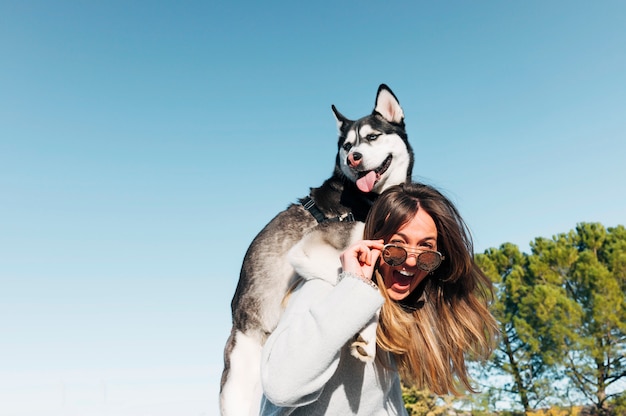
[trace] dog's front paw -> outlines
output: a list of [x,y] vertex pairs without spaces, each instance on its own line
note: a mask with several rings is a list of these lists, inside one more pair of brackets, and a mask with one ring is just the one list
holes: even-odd
[[364,362],[370,362],[374,360],[376,352],[376,333],[378,317],[378,313],[356,336],[351,345],[351,355]]
[[376,346],[375,342],[366,342],[359,333],[356,340],[351,344],[351,355],[360,360],[364,362],[371,362],[375,357]]

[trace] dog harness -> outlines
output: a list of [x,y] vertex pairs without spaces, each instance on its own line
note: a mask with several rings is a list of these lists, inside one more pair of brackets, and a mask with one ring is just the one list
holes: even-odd
[[354,215],[350,212],[341,216],[331,218],[327,218],[317,206],[314,201],[309,195],[301,200],[301,203],[305,210],[309,211],[313,217],[317,220],[318,223],[321,223],[329,221],[332,222],[354,222],[355,220]]

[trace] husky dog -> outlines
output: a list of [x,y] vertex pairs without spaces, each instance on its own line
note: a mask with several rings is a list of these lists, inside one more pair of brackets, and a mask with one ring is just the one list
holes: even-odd
[[339,132],[338,149],[333,174],[320,187],[311,188],[308,196],[289,206],[270,221],[254,239],[245,254],[237,287],[231,303],[233,327],[224,349],[224,365],[220,389],[220,411],[223,416],[246,416],[258,413],[262,390],[260,384],[260,359],[262,346],[277,324],[281,313],[281,302],[295,276],[294,270],[287,260],[287,253],[310,230],[323,222],[326,229],[332,230],[332,221],[342,230],[341,222],[363,221],[376,197],[388,187],[411,179],[414,160],[413,153],[406,134],[403,111],[396,97],[388,86],[381,84],[378,89],[374,109],[371,114],[355,121],[347,119],[332,105]]

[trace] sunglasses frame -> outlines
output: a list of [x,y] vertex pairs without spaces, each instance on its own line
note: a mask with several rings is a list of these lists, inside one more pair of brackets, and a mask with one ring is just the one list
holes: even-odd
[[[416,253],[416,264],[419,269],[430,273],[437,269],[445,259],[445,256],[440,253],[439,251],[426,249],[422,250],[410,249],[413,253]],[[399,266],[405,263],[408,258],[409,254],[409,249],[406,248],[401,245],[394,243],[389,243],[384,245],[381,254],[383,261],[390,266],[395,267]],[[397,248],[403,250],[405,254],[401,262],[397,264],[391,263],[389,262],[384,254],[389,247]],[[420,257],[424,254],[433,254],[437,254],[439,261],[436,266],[431,268],[426,265],[428,264],[424,262],[420,262]]]

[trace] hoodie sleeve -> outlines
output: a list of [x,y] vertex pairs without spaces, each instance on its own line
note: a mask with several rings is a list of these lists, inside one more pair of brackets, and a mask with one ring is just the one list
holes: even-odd
[[263,349],[261,368],[261,375],[264,392],[268,400],[279,406],[299,406],[315,401],[338,366],[341,348],[347,343],[376,315],[384,300],[379,291],[357,277],[346,277],[335,286],[326,281],[319,279],[306,280],[293,294],[286,309],[276,329],[268,339]]

